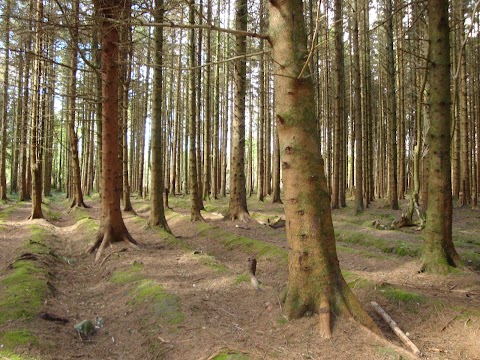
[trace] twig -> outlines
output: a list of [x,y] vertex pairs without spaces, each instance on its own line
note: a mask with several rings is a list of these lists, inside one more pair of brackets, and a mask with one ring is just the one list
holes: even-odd
[[394,332],[400,339],[403,343],[407,345],[412,351],[414,355],[418,356],[422,355],[420,351],[417,347],[405,334],[398,326],[396,323],[376,302],[372,301],[371,303],[374,308],[377,312],[387,323]]
[[112,252],[107,255],[102,261],[100,264],[100,268],[108,258],[114,254],[123,252],[127,251],[127,248],[122,248],[121,250]]
[[453,317],[442,327],[441,331],[444,331],[454,320],[464,312],[464,310],[462,310]]

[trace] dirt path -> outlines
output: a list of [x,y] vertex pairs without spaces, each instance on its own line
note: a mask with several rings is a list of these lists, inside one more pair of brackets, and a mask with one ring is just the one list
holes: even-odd
[[[169,224],[176,238],[145,227],[149,205],[138,199],[133,205],[140,213],[124,215],[128,229],[141,246],[141,250],[133,250],[120,243],[105,251],[103,264],[93,263],[93,256],[84,253],[89,241],[93,241],[94,228],[99,216],[98,201],[89,201],[94,207],[69,213],[65,202],[49,202],[50,222],[36,221],[37,225],[48,229],[48,243],[58,257],[52,267],[50,280],[55,290],[42,306],[42,310],[69,319],[68,324],[46,321],[36,317],[24,325],[40,339],[40,344],[19,346],[16,352],[37,356],[42,359],[210,359],[231,353],[231,359],[395,359],[399,356],[396,348],[374,338],[348,321],[336,323],[332,340],[319,339],[316,317],[289,322],[283,317],[278,295],[287,279],[286,254],[287,247],[284,230],[265,227],[254,221],[247,224],[223,221],[217,213],[205,213],[206,223],[191,223],[185,212],[173,201],[175,211],[168,212]],[[428,358],[479,359],[480,313],[478,274],[468,273],[439,277],[416,273],[418,259],[383,253],[374,248],[341,243],[339,254],[341,265],[347,279],[362,303],[370,310],[369,301],[378,301],[406,331]],[[0,243],[5,250],[0,258],[3,269],[18,253],[16,244],[27,235],[31,223],[24,220],[28,215],[29,204],[16,205],[2,224]],[[82,338],[72,326],[85,319],[94,320],[102,318],[103,324],[92,336]],[[257,256],[258,277],[262,284],[262,291],[254,291],[246,274],[248,256]],[[400,345],[380,319],[372,313],[386,334],[396,345]],[[348,222],[348,217],[342,214],[339,223],[347,221],[344,231],[353,231],[359,226]],[[275,214],[279,210],[268,205],[264,214]],[[381,234],[386,240],[397,233]],[[413,235],[401,233],[403,241]],[[263,212],[259,205],[254,211]]]

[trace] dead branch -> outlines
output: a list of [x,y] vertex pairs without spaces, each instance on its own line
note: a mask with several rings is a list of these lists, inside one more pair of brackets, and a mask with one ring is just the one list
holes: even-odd
[[402,342],[410,348],[414,355],[419,357],[423,355],[422,354],[415,344],[412,342],[398,326],[396,323],[375,301],[370,302],[376,311],[385,321],[399,338]]

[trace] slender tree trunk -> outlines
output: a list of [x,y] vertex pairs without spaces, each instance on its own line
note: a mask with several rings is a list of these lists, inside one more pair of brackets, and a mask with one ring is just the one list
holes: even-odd
[[[230,165],[230,197],[228,213],[227,217],[232,220],[238,219],[242,221],[248,221],[249,217],[246,200],[245,157],[245,108],[246,86],[246,64],[245,59],[237,59],[235,62],[234,82],[235,86],[235,101],[234,120],[232,130],[232,155]],[[247,31],[247,18],[248,16],[246,0],[236,0],[236,30]],[[236,35],[236,56],[246,54],[246,37],[242,35]]]
[[[151,209],[149,222],[150,226],[154,227],[158,226],[170,232],[165,216],[163,199],[164,193],[164,187],[162,148],[162,129],[161,125],[162,117],[163,96],[162,92],[163,80],[163,53],[164,49],[163,42],[163,27],[155,27],[154,32],[155,44],[154,61],[153,98],[153,108],[151,129],[152,139],[152,160],[151,164],[152,168],[151,179],[151,193],[150,197]],[[153,12],[154,20],[160,24],[164,21],[164,0],[155,0],[155,8]]]
[[76,116],[77,112],[76,102],[77,96],[77,67],[78,61],[77,57],[78,35],[79,0],[74,0],[74,21],[73,28],[71,32],[70,57],[69,98],[68,96],[68,120],[69,142],[72,174],[73,188],[71,207],[87,207],[84,202],[82,190],[80,164],[78,149],[78,139],[75,127]]
[[289,248],[289,279],[284,312],[290,318],[299,318],[307,312],[314,312],[319,314],[321,336],[331,337],[331,313],[334,308],[336,316],[353,317],[361,323],[379,332],[377,328],[351,291],[341,274],[335,246],[335,238],[330,207],[330,196],[327,186],[316,128],[317,127],[313,86],[308,68],[302,69],[308,53],[301,0],[278,0],[270,3],[270,30],[275,66],[276,118],[277,122],[286,199],[285,210],[287,225],[286,231]]
[[355,130],[355,210],[357,214],[364,211],[363,194],[363,149],[361,109],[361,97],[360,74],[359,38],[358,21],[358,0],[355,0],[352,16],[353,22],[353,72],[354,94],[354,104],[355,110],[354,114]]
[[[197,161],[196,142],[197,138],[196,133],[197,129],[196,112],[197,107],[196,86],[196,79],[195,72],[191,70],[189,89],[190,93],[189,130],[189,136],[190,140],[189,147],[189,171],[190,193],[190,199],[191,221],[204,221],[200,211],[203,207],[199,186],[197,174]],[[190,50],[189,55],[189,67],[192,69],[195,67],[195,30],[192,28],[189,35]],[[192,26],[195,22],[194,0],[190,0],[189,17],[189,22]]]

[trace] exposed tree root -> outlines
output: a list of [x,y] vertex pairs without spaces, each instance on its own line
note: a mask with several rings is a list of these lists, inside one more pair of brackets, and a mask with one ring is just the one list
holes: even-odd
[[225,216],[225,219],[232,220],[230,221],[239,220],[243,222],[246,223],[250,222],[250,216],[248,212],[243,210],[238,211],[230,212]]
[[100,231],[94,244],[91,245],[87,252],[92,253],[97,250],[95,258],[95,263],[99,260],[106,246],[110,245],[114,242],[118,242],[123,241],[135,249],[139,249],[138,244],[128,232],[125,228],[121,233],[115,233],[112,227],[110,225],[106,230]]
[[372,319],[364,309],[346,283],[342,277],[336,284],[334,289],[330,285],[326,285],[321,293],[311,294],[308,299],[300,298],[297,291],[289,290],[286,298],[284,307],[286,316],[290,319],[295,319],[303,316],[308,313],[317,313],[319,317],[319,331],[321,336],[325,338],[330,338],[332,334],[331,327],[332,327],[331,316],[334,310],[338,319],[349,318],[353,319],[360,324],[379,335],[382,335],[381,331]]
[[79,201],[78,202],[76,198],[74,198],[70,206],[71,209],[78,208],[91,208],[91,206],[86,205],[84,201],[83,200]]

